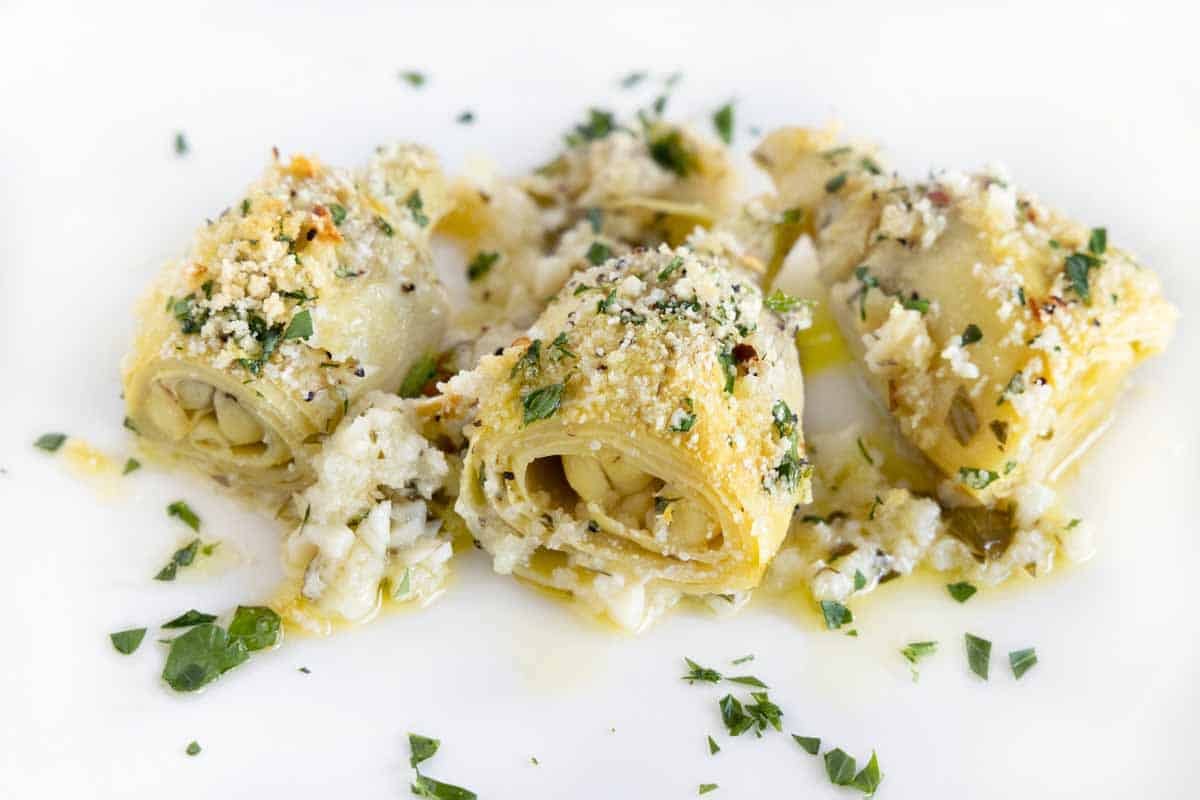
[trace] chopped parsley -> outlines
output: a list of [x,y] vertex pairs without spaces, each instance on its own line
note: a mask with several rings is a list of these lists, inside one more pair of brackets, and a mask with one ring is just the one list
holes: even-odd
[[[424,212],[423,200],[419,190],[414,190],[405,201],[405,205],[410,211],[414,220],[418,226],[424,228],[430,223],[430,219]],[[385,231],[388,236],[392,236],[390,232]]]
[[794,310],[812,305],[812,301],[783,293],[781,290],[777,289],[764,299],[764,304],[772,311],[779,313],[786,313]]
[[162,675],[163,679],[176,691],[185,692],[195,691],[212,682],[229,670],[245,662],[249,656],[244,642],[230,639],[224,629],[212,623],[205,623],[191,628],[184,634],[170,641],[170,647]]
[[410,788],[414,796],[436,800],[475,800],[476,794],[464,788],[446,783],[418,774]]
[[424,73],[413,70],[407,70],[399,73],[399,78],[414,88],[420,88],[426,85],[428,79]]
[[192,741],[186,747],[185,751],[188,756],[196,756],[203,750],[197,741]]
[[838,747],[824,754],[824,762],[827,775],[831,783],[838,786],[850,786],[856,774],[856,760]]
[[536,378],[540,372],[540,359],[542,343],[540,339],[534,339],[514,364],[509,374],[510,380],[520,375],[524,379]]
[[750,729],[755,729],[756,735],[761,736],[768,726],[781,731],[781,719],[783,712],[777,705],[770,701],[767,692],[752,692],[751,697],[755,702],[744,705],[731,695],[726,695],[718,701],[723,721],[731,736],[737,736]]
[[281,619],[276,612],[266,606],[243,606],[239,604],[229,625],[228,632],[231,641],[240,642],[251,652],[272,647],[279,642],[281,634]]
[[658,165],[680,177],[685,177],[694,168],[694,156],[686,149],[682,135],[678,130],[673,130],[668,133],[656,139],[650,143],[650,155]]
[[710,734],[707,738],[708,747],[710,755],[714,755],[722,750],[717,743]]
[[683,265],[683,258],[680,256],[674,256],[667,264],[657,275],[657,280],[661,282],[667,280],[671,275],[674,272]]
[[630,89],[635,87],[647,78],[647,73],[644,71],[633,71],[622,77],[619,82],[620,87],[624,89]]
[[861,286],[857,293],[860,307],[860,319],[865,321],[866,315],[866,304],[868,293],[871,288],[879,288],[879,284],[878,279],[871,275],[868,266],[862,265],[855,269],[855,278],[860,281]]
[[425,386],[437,375],[437,360],[435,355],[431,353],[426,353],[408,370],[398,390],[399,396],[403,398],[414,398],[420,396]]
[[669,428],[673,432],[689,432],[693,427],[697,418],[695,413],[680,411],[675,415],[673,415]]
[[130,457],[126,461],[122,470],[122,475],[127,475],[135,471],[141,467],[141,463],[137,459]]
[[1087,253],[1073,253],[1065,258],[1065,270],[1072,289],[1079,298],[1086,304],[1090,305],[1091,301],[1090,286],[1090,271],[1100,266],[1099,258]]
[[921,641],[919,642],[912,642],[907,645],[900,651],[902,656],[909,662],[914,683],[918,677],[917,664],[923,658],[933,655],[936,651],[937,643],[933,641]]
[[[436,800],[476,800],[477,794],[464,788],[436,780],[421,774],[419,765],[433,757],[440,747],[440,740],[409,733],[410,764],[417,774],[410,788],[414,796]],[[532,759],[532,763],[537,763],[536,759]]]
[[1002,405],[1009,396],[1023,394],[1026,388],[1024,376],[1023,372],[1017,371],[1009,380],[997,401],[997,406]]
[[1105,227],[1091,229],[1088,244],[1088,251],[1095,256],[1101,256],[1105,254],[1107,247],[1107,232]]
[[818,737],[808,737],[792,734],[792,737],[796,743],[810,755],[817,755],[819,751],[821,739]]
[[410,748],[410,766],[415,768],[421,763],[434,756],[440,747],[440,740],[420,735],[409,733],[408,737]]
[[901,298],[901,304],[904,309],[910,310],[914,310],[921,314],[927,313],[930,307],[930,303],[928,300],[914,296],[909,298]]
[[768,689],[769,687],[761,680],[754,676],[736,676],[726,678],[727,681],[756,687],[757,688]]
[[540,388],[522,396],[521,400],[523,409],[523,424],[527,425],[535,421],[546,419],[552,416],[560,407],[565,387],[565,383],[559,382]]
[[843,187],[847,179],[847,173],[843,171],[832,177],[823,185],[826,192],[831,194],[836,193]]
[[794,225],[800,223],[804,215],[804,209],[797,207],[785,209],[782,213],[781,211],[780,219],[778,224],[783,225]]
[[329,209],[333,223],[337,226],[340,226],[345,220],[347,216],[347,211],[344,206],[335,203],[330,205]]
[[994,471],[982,468],[968,467],[959,467],[959,481],[972,489],[979,490],[983,490],[1000,478],[999,474]]
[[593,266],[598,266],[606,262],[613,255],[610,247],[603,243],[595,240],[590,246],[586,254],[587,259]]
[[195,531],[199,531],[201,522],[199,518],[185,501],[180,500],[170,503],[167,507],[167,512],[168,516],[180,518],[179,519]]
[[469,282],[474,282],[482,278],[487,275],[500,258],[500,253],[493,251],[479,251],[467,266],[467,277]]
[[593,233],[598,234],[602,231],[604,218],[604,210],[598,207],[592,207],[586,210],[585,216],[591,228]]
[[734,109],[732,103],[727,103],[714,112],[712,118],[713,124],[716,131],[721,140],[728,146],[732,143],[734,131]]
[[578,359],[577,355],[569,349],[568,344],[569,344],[566,332],[562,330],[551,343],[551,357],[558,362],[565,358]]
[[697,681],[716,683],[722,681],[722,675],[715,670],[701,666],[689,658],[684,657],[689,669],[689,673],[681,677],[686,680],[692,685]]
[[592,107],[588,112],[588,118],[583,124],[577,125],[571,133],[567,134],[566,139],[568,146],[573,147],[585,142],[602,139],[610,135],[615,128],[613,112]]
[[983,334],[980,328],[975,323],[969,323],[966,327],[960,337],[962,345],[965,346],[976,343],[982,340]]
[[306,309],[294,315],[291,319],[283,335],[283,340],[298,339],[307,339],[313,335],[313,326],[310,311]]
[[1038,659],[1034,648],[1020,649],[1022,650],[1013,651],[1008,654],[1010,666],[1015,679],[1019,679],[1031,668],[1037,664]]
[[853,614],[848,608],[839,602],[832,600],[822,600],[819,604],[827,630],[835,630],[853,621]]
[[754,660],[755,656],[752,654],[748,654],[732,660],[730,664],[737,665],[749,662]]
[[721,349],[718,353],[718,361],[721,367],[724,377],[724,392],[728,394],[733,394],[737,371],[733,355],[732,348],[728,343],[724,343]]
[[186,628],[205,623],[213,622],[217,619],[216,615],[200,612],[195,609],[191,609],[183,614],[163,624],[160,628],[167,629]]
[[142,642],[147,630],[146,628],[137,628],[120,631],[110,634],[110,639],[114,648],[120,653],[127,655],[131,654],[136,651]]
[[174,151],[177,156],[181,157],[185,156],[189,153],[190,149],[189,143],[183,131],[179,131],[175,133],[174,142]]
[[476,117],[473,111],[469,110],[465,110],[456,117],[456,122],[460,124],[470,124],[475,123]]
[[860,591],[866,586],[867,580],[864,574],[858,569],[856,569],[853,578],[855,591]]
[[868,763],[859,773],[858,771],[850,785],[867,795],[874,795],[883,779],[874,750]]
[[964,636],[968,663],[971,670],[982,679],[987,680],[989,671],[991,650],[991,642],[968,633]]
[[977,588],[965,581],[962,581],[946,585],[948,593],[959,603],[964,603],[969,599],[977,592]]
[[179,568],[189,566],[194,560],[200,545],[200,539],[194,539],[183,547],[175,551],[170,561],[154,576],[154,580],[165,581],[174,581]]
[[882,174],[882,170],[876,162],[871,157],[863,157],[860,161],[861,167],[867,172],[873,175],[878,175]]
[[698,790],[698,795],[703,795],[708,793],[714,791],[719,788],[719,785],[715,783],[707,783],[703,784],[700,784]]
[[48,433],[40,436],[35,440],[34,445],[37,448],[47,452],[56,452],[66,440],[67,436],[62,433]]
[[782,437],[788,437],[795,434],[798,417],[783,400],[779,400],[772,406],[772,415],[777,432]]

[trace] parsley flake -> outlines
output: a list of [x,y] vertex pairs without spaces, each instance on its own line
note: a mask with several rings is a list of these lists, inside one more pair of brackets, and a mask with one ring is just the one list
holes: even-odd
[[933,655],[936,651],[937,643],[934,641],[921,641],[919,642],[912,642],[907,645],[900,651],[902,656],[909,662],[914,682],[918,679],[917,663],[923,658]]
[[612,255],[611,249],[605,244],[596,240],[590,246],[586,254],[587,259],[593,266],[598,266],[606,262]]
[[399,73],[399,78],[414,88],[420,88],[426,85],[428,79],[424,73],[413,70],[407,70]]
[[683,265],[683,258],[680,256],[674,256],[668,263],[657,275],[657,280],[661,282],[667,280],[671,275],[674,272]]
[[523,424],[527,425],[535,421],[546,419],[552,416],[560,407],[565,387],[565,383],[559,382],[540,388],[522,396],[521,400],[523,408]]
[[203,750],[197,741],[192,741],[186,747],[185,751],[188,756],[196,756]]
[[189,143],[183,131],[180,131],[175,133],[174,142],[174,152],[179,157],[184,157],[189,153],[190,149]]
[[698,790],[698,795],[703,795],[712,792],[719,788],[719,785],[714,783],[706,783],[704,784],[700,784]]
[[947,590],[954,600],[960,603],[964,603],[969,599],[977,592],[977,588],[968,582],[963,581],[946,585]]
[[293,316],[283,334],[283,340],[298,339],[307,339],[313,335],[313,326],[310,311],[306,309],[301,311]]
[[727,145],[732,144],[734,129],[734,109],[732,103],[727,103],[715,111],[712,117],[713,124],[721,140]]
[[801,748],[811,755],[817,755],[819,751],[821,739],[818,737],[808,737],[792,734],[792,737]]
[[853,621],[853,615],[850,609],[839,602],[832,600],[822,600],[819,604],[827,630],[835,630]]
[[976,343],[982,340],[983,334],[980,327],[973,323],[969,323],[966,327],[961,335],[961,340],[962,346],[965,346]]
[[170,503],[167,507],[167,515],[178,518],[195,531],[199,531],[201,522],[199,518],[185,501],[180,500]]
[[[419,227],[425,227],[429,225],[430,219],[424,212],[423,200],[419,190],[414,190],[405,201],[405,205],[410,211],[414,220]],[[392,233],[385,231],[389,237]]]
[[398,390],[399,396],[403,398],[414,398],[421,395],[426,385],[437,375],[437,360],[435,355],[431,353],[426,353],[408,370]]
[[170,641],[170,648],[162,674],[163,678],[173,690],[183,692],[196,691],[248,659],[246,646],[241,641],[231,641],[224,629],[211,623],[205,623],[191,628],[184,634]]
[[110,634],[110,639],[115,649],[121,654],[128,655],[136,651],[142,642],[146,633],[147,629],[143,628],[130,629],[117,632]]
[[825,191],[830,194],[837,193],[845,185],[847,178],[847,173],[843,171],[829,179],[824,185]]
[[991,642],[968,633],[964,636],[968,662],[971,671],[983,679],[987,681],[990,664]]
[[200,612],[194,609],[191,609],[183,614],[163,624],[160,628],[169,629],[184,628],[215,621],[217,619],[216,615]]
[[697,681],[716,683],[722,681],[722,675],[715,670],[701,666],[689,658],[684,657],[689,669],[689,673],[681,677],[686,680],[692,685]]
[[851,784],[856,774],[856,762],[853,756],[849,755],[839,748],[824,753],[824,762],[827,775],[832,784],[840,786],[847,786]]
[[1038,661],[1035,649],[1033,648],[1020,649],[1022,650],[1013,651],[1008,654],[1010,666],[1015,679],[1019,679],[1031,668],[1036,665]]
[[130,457],[126,461],[122,470],[122,475],[127,475],[135,471],[141,467],[141,463],[137,459]]
[[1105,227],[1091,229],[1088,244],[1088,251],[1095,256],[1101,256],[1106,252],[1107,244],[1107,232]]
[[808,307],[812,305],[812,301],[802,298],[785,294],[781,290],[777,289],[764,299],[764,304],[769,309],[777,313],[785,313],[793,311],[799,308]]
[[50,453],[56,452],[66,440],[67,436],[61,433],[48,433],[40,436],[35,440],[34,445],[37,448]]
[[959,478],[962,483],[971,488],[977,490],[983,490],[1000,478],[999,474],[994,471],[982,468],[968,467],[960,467],[959,471]]
[[708,748],[711,755],[714,755],[722,750],[717,743],[710,734],[707,737]]
[[484,277],[492,268],[500,258],[500,253],[493,251],[481,251],[476,254],[474,258],[467,266],[467,277],[469,282],[474,282]]

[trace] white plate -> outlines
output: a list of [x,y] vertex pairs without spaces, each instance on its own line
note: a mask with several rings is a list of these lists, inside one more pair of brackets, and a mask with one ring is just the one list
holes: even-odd
[[[1159,18],[1143,5],[1125,12],[1037,4],[1026,11],[941,11],[906,3],[848,4],[833,11],[718,3],[665,12],[593,2],[543,11],[507,8],[242,7],[246,4],[10,6],[0,12],[0,432],[3,635],[0,651],[0,795],[7,797],[405,797],[408,730],[444,740],[427,772],[494,798],[692,798],[701,782],[721,784],[711,798],[856,796],[828,785],[821,764],[781,734],[731,740],[721,732],[716,688],[680,682],[683,655],[719,668],[746,652],[785,712],[785,731],[818,736],[862,758],[878,750],[887,798],[1193,797],[1199,773],[1196,490],[1200,483],[1194,310],[1197,302],[1200,69],[1187,20]],[[956,605],[937,584],[898,581],[856,607],[860,639],[828,633],[776,607],[753,607],[729,621],[678,612],[638,639],[618,636],[490,570],[479,553],[458,560],[452,590],[425,612],[396,614],[329,640],[290,640],[195,696],[174,696],[156,679],[164,656],[152,640],[130,658],[113,652],[109,631],[160,622],[190,607],[218,610],[266,598],[278,573],[275,526],[186,476],[145,469],[106,494],[29,445],[39,432],[62,429],[123,457],[127,451],[117,366],[131,334],[131,304],[165,258],[181,251],[198,221],[218,213],[259,172],[271,145],[353,165],[384,139],[408,137],[435,145],[451,169],[482,152],[513,173],[545,159],[589,103],[629,109],[653,95],[621,93],[614,80],[638,67],[687,75],[670,109],[701,121],[728,97],[738,98],[738,144],[748,144],[747,127],[842,118],[850,132],[879,138],[906,172],[1003,160],[1023,186],[1095,225],[1158,269],[1184,317],[1171,350],[1139,373],[1114,426],[1085,461],[1071,495],[1098,532],[1099,555],[1085,566]],[[149,580],[184,533],[163,506],[185,497],[239,560],[217,575]],[[993,679],[985,685],[965,669],[963,631],[994,640]],[[897,649],[916,638],[943,642],[914,685]],[[1007,650],[1035,645],[1041,662],[1018,683],[1004,664]],[[402,68],[427,70],[431,84],[417,92],[396,79]],[[175,130],[185,130],[193,150],[182,160],[171,152]],[[812,426],[831,395],[814,378]],[[473,127],[453,123],[465,107],[479,116]],[[193,738],[205,749],[193,759],[182,752]],[[707,733],[725,749],[710,757]]]

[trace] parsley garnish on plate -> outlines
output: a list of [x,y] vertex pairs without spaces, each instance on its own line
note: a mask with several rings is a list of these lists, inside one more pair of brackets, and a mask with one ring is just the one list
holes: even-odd
[[456,118],[456,122],[459,124],[472,124],[476,121],[476,116],[474,112],[468,109],[460,113]]
[[247,660],[248,654],[245,644],[240,641],[231,641],[224,629],[212,623],[206,623],[193,627],[180,636],[170,641],[170,648],[162,674],[163,679],[176,691],[185,692],[196,691]]
[[127,475],[135,471],[141,467],[141,463],[136,459],[131,457],[127,459],[122,470],[122,475]]
[[732,143],[734,131],[734,109],[732,103],[726,103],[714,112],[712,118],[713,124],[721,140],[728,146]]
[[477,794],[464,788],[433,779],[421,774],[419,765],[434,757],[440,746],[440,741],[429,737],[409,733],[410,753],[410,764],[417,774],[410,788],[413,795],[434,800],[476,800]]
[[821,739],[818,737],[808,737],[792,734],[792,737],[801,748],[811,755],[817,755],[820,748]]
[[840,786],[850,785],[856,773],[856,759],[838,747],[824,754],[824,762],[827,775],[831,783]]
[[687,680],[690,684],[699,681],[716,683],[722,680],[722,675],[717,671],[713,669],[701,666],[689,658],[684,657],[689,669],[689,673],[681,677],[683,680]]
[[710,755],[714,755],[722,750],[717,743],[711,735],[707,735],[707,741]]
[[930,656],[936,652],[937,643],[933,641],[922,641],[918,642],[912,642],[907,645],[900,651],[902,656],[909,662],[914,683],[918,678],[919,674],[917,668],[918,662],[923,658]]
[[189,144],[184,132],[179,131],[175,133],[174,142],[174,151],[177,156],[180,157],[186,156],[190,150]]
[[700,784],[698,790],[698,795],[703,795],[708,793],[714,791],[719,788],[718,784],[712,783],[708,783],[704,784]]
[[126,656],[136,651],[142,642],[147,630],[146,628],[137,628],[120,631],[110,634],[110,639],[115,649]]
[[406,70],[399,73],[400,79],[414,88],[421,88],[426,85],[428,78],[424,73],[414,70]]
[[180,500],[170,503],[167,507],[167,515],[178,518],[195,531],[199,531],[200,525],[200,518],[196,515],[185,501]]
[[230,639],[244,644],[247,650],[252,652],[272,647],[279,642],[281,635],[281,619],[276,612],[266,606],[243,606],[239,604],[229,625],[228,632]]
[[185,751],[188,756],[196,756],[203,750],[197,741],[192,741],[186,747]]
[[968,633],[964,636],[968,662],[971,671],[986,681],[989,674],[991,647],[991,642]]
[[217,619],[216,615],[209,614],[201,612],[195,609],[191,609],[183,614],[165,623],[161,627],[164,629],[169,629],[184,628],[215,621]]
[[1014,651],[1008,653],[1010,666],[1015,679],[1019,679],[1031,668],[1036,665],[1038,661],[1035,649],[1033,647]]
[[835,630],[853,621],[853,614],[846,606],[839,602],[832,600],[823,600],[819,603],[827,630]]
[[154,577],[155,580],[164,581],[174,581],[179,568],[188,566],[192,564],[200,546],[200,539],[194,539],[184,546],[175,551],[170,560]]
[[65,441],[67,436],[61,433],[48,433],[40,436],[34,441],[34,446],[44,451],[52,453],[57,451]]
[[962,581],[946,585],[946,589],[953,599],[960,603],[964,603],[974,595],[977,591],[976,587],[966,581]]

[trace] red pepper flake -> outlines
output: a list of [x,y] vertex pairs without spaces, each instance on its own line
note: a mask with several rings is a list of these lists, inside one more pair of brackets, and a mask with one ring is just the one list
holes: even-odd
[[945,207],[949,205],[951,201],[949,194],[940,189],[935,189],[927,193],[928,198],[932,204],[938,207]]

